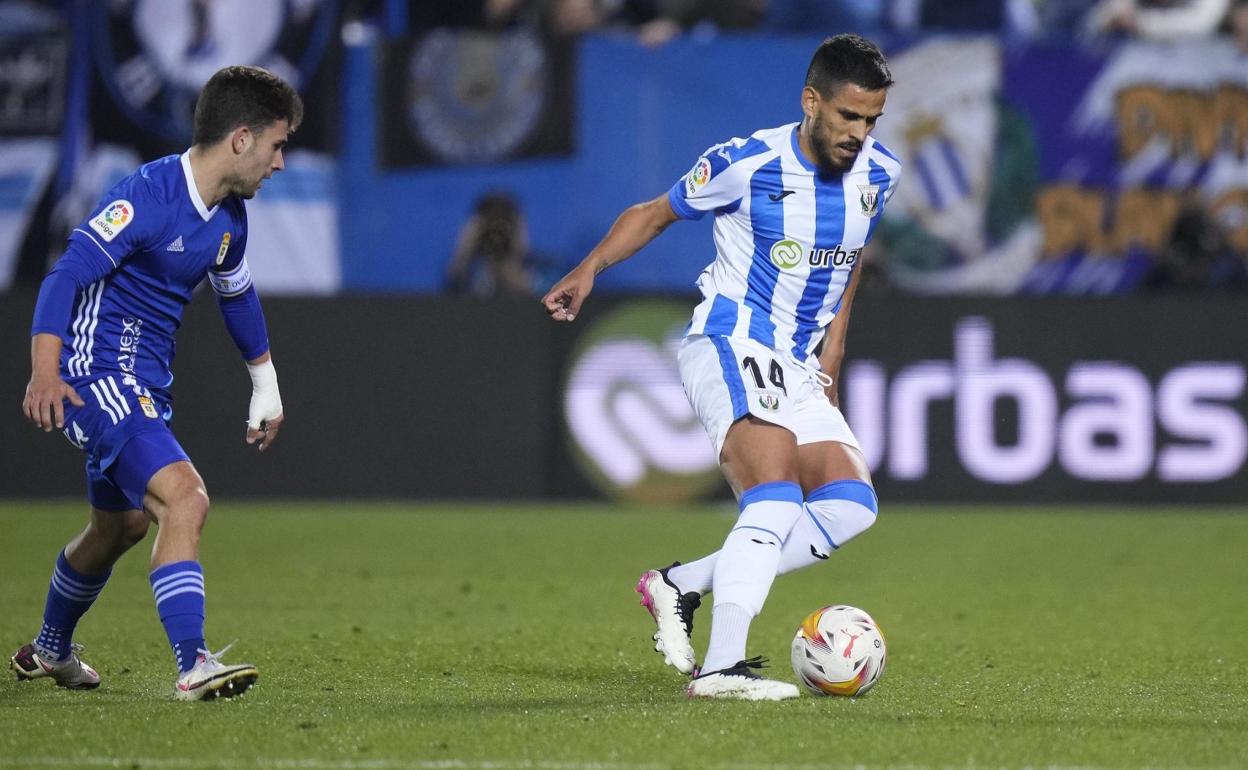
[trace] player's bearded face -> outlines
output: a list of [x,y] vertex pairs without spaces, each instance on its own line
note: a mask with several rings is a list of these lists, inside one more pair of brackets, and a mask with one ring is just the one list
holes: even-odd
[[887,94],[886,90],[870,91],[854,84],[845,84],[827,98],[821,97],[811,87],[803,91],[803,105],[809,130],[810,143],[820,168],[829,171],[842,172],[852,167],[878,117],[882,114]]
[[251,199],[261,187],[263,181],[284,168],[284,160],[283,149],[289,136],[288,124],[284,121],[279,121],[254,134],[254,141],[238,157],[235,176],[230,180],[231,193],[246,199]]

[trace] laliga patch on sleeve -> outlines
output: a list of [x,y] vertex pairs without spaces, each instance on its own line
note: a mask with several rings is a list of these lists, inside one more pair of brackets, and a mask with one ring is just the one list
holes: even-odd
[[687,195],[693,195],[710,181],[712,174],[712,168],[709,160],[704,157],[699,159],[695,165],[686,176],[686,191]]
[[135,210],[132,203],[122,198],[111,203],[102,210],[100,214],[90,220],[89,226],[107,242],[111,242],[134,218]]
[[227,273],[219,273],[209,270],[208,275],[210,283],[217,294],[227,297],[233,296],[243,293],[251,284],[252,280],[245,256],[238,266]]

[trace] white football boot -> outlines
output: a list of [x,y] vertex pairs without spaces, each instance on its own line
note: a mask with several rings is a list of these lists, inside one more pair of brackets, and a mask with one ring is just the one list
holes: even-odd
[[27,644],[11,657],[11,667],[16,673],[18,681],[31,680],[44,677],[51,677],[58,687],[69,689],[94,689],[100,686],[100,677],[98,673],[79,658],[78,653],[83,649],[81,645],[75,644],[71,645],[72,652],[65,660],[57,661],[41,655],[33,644]]
[[196,664],[192,669],[182,674],[176,683],[175,696],[178,700],[191,701],[235,697],[246,691],[258,679],[258,671],[252,664],[224,665],[218,658],[230,649],[232,643],[215,654],[200,648]]
[[657,629],[652,637],[655,642],[655,650],[663,655],[665,663],[674,667],[683,674],[693,674],[696,664],[696,657],[691,641],[694,611],[700,606],[700,595],[695,592],[682,593],[667,577],[667,572],[679,562],[663,569],[646,571],[640,577],[635,590],[642,595],[641,604],[647,609],[657,625]]
[[695,676],[686,689],[686,693],[690,697],[749,700],[754,701],[775,701],[799,697],[799,690],[795,685],[775,680],[765,679],[754,673],[752,669],[763,668],[766,662],[762,657],[757,657],[743,660],[728,668]]

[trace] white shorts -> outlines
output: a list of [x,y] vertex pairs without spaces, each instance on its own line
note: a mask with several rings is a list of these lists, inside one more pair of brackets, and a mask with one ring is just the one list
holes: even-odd
[[682,384],[696,414],[713,442],[718,457],[729,429],[733,423],[748,414],[792,431],[798,445],[834,440],[860,450],[859,445],[840,410],[832,405],[814,374],[790,354],[770,348],[754,340],[717,336],[693,335],[683,340],[678,356]]

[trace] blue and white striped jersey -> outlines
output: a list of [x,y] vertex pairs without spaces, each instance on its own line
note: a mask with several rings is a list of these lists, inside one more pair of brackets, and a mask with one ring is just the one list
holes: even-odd
[[67,329],[57,330],[63,341],[61,374],[70,379],[119,372],[127,385],[141,384],[166,395],[173,378],[170,368],[175,348],[174,337],[196,286],[207,277],[219,296],[238,296],[249,290],[252,281],[244,256],[247,238],[247,220],[243,200],[232,196],[208,210],[194,184],[188,154],[163,157],[145,165],[113,187],[93,214],[70,234],[65,260],[74,260],[91,282],[77,293]]
[[853,167],[847,173],[824,176],[800,153],[797,123],[757,132],[747,139],[736,138],[708,149],[668,194],[672,208],[681,218],[696,219],[710,211],[715,213],[713,232],[717,255],[696,282],[705,299],[696,308],[687,333],[751,338],[775,349],[788,351],[799,361],[808,361],[838,310],[854,269],[899,181],[901,162],[883,145],[868,137]]

